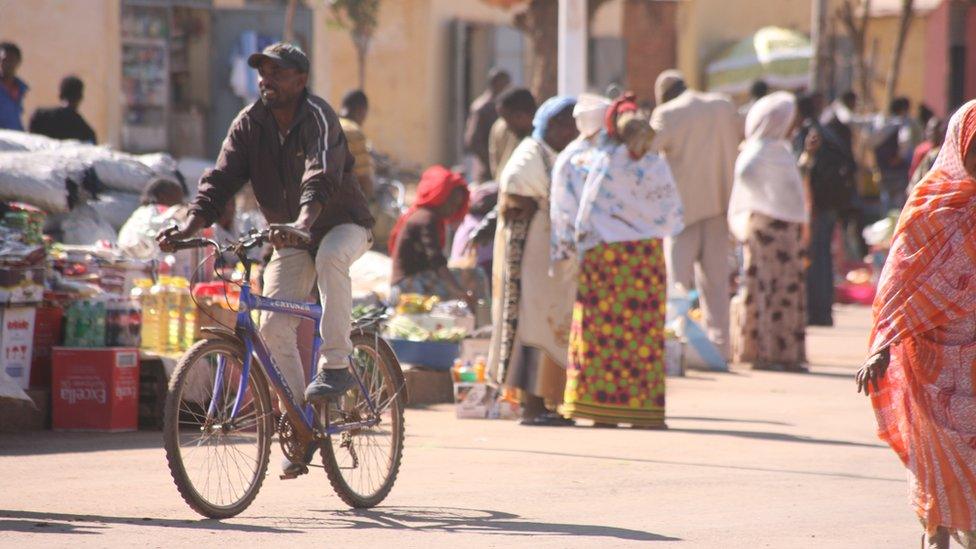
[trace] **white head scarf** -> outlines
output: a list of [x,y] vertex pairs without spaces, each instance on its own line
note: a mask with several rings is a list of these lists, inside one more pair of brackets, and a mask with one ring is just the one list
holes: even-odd
[[730,200],[728,215],[730,230],[738,240],[745,241],[748,236],[749,217],[753,213],[759,213],[782,221],[799,223],[807,221],[802,180],[790,145],[786,139],[795,117],[796,103],[792,94],[785,92],[776,92],[759,99],[752,107],[746,116],[746,140],[736,161],[732,194]]
[[597,133],[603,128],[606,111],[610,104],[610,101],[604,97],[596,95],[584,93],[579,96],[573,112],[577,127],[582,137],[590,137]]

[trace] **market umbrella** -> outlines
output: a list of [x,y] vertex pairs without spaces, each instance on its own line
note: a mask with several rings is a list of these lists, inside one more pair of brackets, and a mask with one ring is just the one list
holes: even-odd
[[772,87],[783,89],[796,89],[805,86],[808,82],[813,49],[809,38],[802,34],[792,30],[772,26],[762,28],[752,35],[727,48],[712,62],[706,67],[707,86],[709,90],[731,94],[745,93],[753,81],[762,78]]

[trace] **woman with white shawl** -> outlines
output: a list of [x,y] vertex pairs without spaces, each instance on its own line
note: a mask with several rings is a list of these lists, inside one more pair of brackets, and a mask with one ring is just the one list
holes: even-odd
[[667,280],[662,240],[683,230],[683,205],[666,159],[648,150],[654,133],[647,118],[640,113],[635,97],[629,92],[608,107],[605,118],[606,132],[596,153],[584,158],[586,175],[577,210],[569,200],[557,203],[564,210],[552,215],[556,222],[557,240],[564,243],[580,262],[570,338],[564,416],[592,420],[596,426],[614,427],[623,424],[643,428],[665,428],[665,386],[663,356]]
[[748,113],[746,120],[746,137],[736,163],[728,216],[731,233],[743,246],[744,269],[739,291],[733,302],[732,327],[733,356],[735,361],[749,363],[756,369],[805,371],[805,287],[804,264],[808,234],[807,226],[811,202],[787,138],[795,120],[796,104],[793,94],[777,92],[757,101]]

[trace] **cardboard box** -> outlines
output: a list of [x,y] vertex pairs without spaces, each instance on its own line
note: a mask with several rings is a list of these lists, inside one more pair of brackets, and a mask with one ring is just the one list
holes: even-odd
[[8,375],[20,384],[21,388],[26,389],[30,387],[30,376],[36,308],[30,307],[12,307],[0,309],[0,355],[0,365]]
[[33,348],[30,372],[30,387],[37,387],[50,388],[51,380],[51,361],[53,348],[62,343],[62,334],[63,308],[46,306],[37,308],[33,341]]
[[460,382],[454,384],[455,403],[456,418],[487,419],[491,404],[494,400],[495,390],[484,383]]
[[45,270],[43,266],[33,267],[0,267],[0,306],[5,304],[14,305],[39,303],[43,300]]
[[130,431],[137,429],[139,385],[139,354],[136,348],[74,348],[56,347],[53,352],[52,367],[52,428],[58,430]]

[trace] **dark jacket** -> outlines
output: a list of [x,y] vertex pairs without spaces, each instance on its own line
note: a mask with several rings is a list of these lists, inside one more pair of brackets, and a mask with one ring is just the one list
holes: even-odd
[[323,236],[335,226],[351,223],[370,229],[374,223],[365,198],[352,172],[354,160],[349,151],[338,117],[326,101],[307,92],[298,107],[292,126],[282,142],[273,114],[260,100],[242,110],[233,122],[224,141],[215,167],[204,174],[191,210],[211,223],[216,220],[227,203],[247,181],[251,181],[258,204],[269,223],[288,223],[296,220],[301,206],[314,201],[322,202],[323,209],[312,229],[314,251]]
[[36,110],[30,120],[29,127],[30,132],[61,140],[72,139],[84,142],[96,143],[96,136],[93,130],[79,113],[74,109],[65,106],[53,108]]
[[808,119],[803,122],[794,138],[794,151],[797,156],[802,154],[808,134],[815,129],[821,137],[821,146],[814,155],[812,163],[805,175],[809,175],[813,206],[813,211],[838,210],[847,210],[853,197],[856,166],[851,150],[843,135],[838,134],[835,127],[831,125],[824,126],[814,119]]

